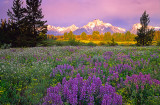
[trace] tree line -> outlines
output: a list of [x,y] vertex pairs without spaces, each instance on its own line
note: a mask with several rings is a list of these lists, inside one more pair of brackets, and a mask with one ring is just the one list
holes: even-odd
[[[67,33],[64,33],[64,35],[60,37],[60,36],[56,38],[61,38],[65,40],[73,39],[75,38],[81,40],[86,40],[101,41],[109,41],[113,39],[113,37],[115,41],[134,41],[134,39],[137,35],[129,33],[131,32],[129,31],[128,31],[125,33],[115,33],[111,34],[111,32],[107,32],[103,34],[100,34],[99,31],[94,31],[93,30],[92,35],[88,35],[84,32],[81,33],[81,35],[74,35],[72,31],[68,32],[70,33],[65,32]],[[51,36],[50,38],[52,38]]]
[[[74,35],[72,31],[68,32],[70,33],[65,32],[63,36],[57,36],[51,35],[47,35],[48,40],[49,39],[58,40],[56,39],[61,40],[71,40],[69,39],[83,40],[98,41],[111,41],[113,38],[116,42],[131,41],[137,41],[134,39],[138,36],[137,34],[133,34],[129,31],[128,31],[125,33],[115,33],[111,34],[111,32],[107,32],[103,34],[101,34],[97,31],[95,31],[91,34],[93,35],[88,35],[84,32],[81,33],[81,35]],[[160,31],[155,31],[154,34],[153,41],[160,41]]]
[[23,7],[24,5],[22,1],[20,0],[13,0],[13,5],[11,9],[12,10],[8,10],[7,14],[9,18],[8,20],[6,19],[1,19],[0,24],[0,45],[7,44],[12,44],[12,47],[36,46],[36,45],[47,38],[46,36],[47,30],[47,25],[44,24],[48,21],[43,21],[41,20],[45,17],[44,16],[42,13],[42,8],[40,8],[42,1],[43,0],[26,0],[26,5],[27,6]]

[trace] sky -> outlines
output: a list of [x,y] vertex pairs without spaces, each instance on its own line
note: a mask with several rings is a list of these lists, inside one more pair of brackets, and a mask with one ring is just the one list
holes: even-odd
[[[81,27],[85,25],[89,22],[94,20],[95,19],[99,19],[106,23],[110,23],[114,26],[125,28],[128,30],[132,28],[133,24],[138,23],[140,22],[140,18],[145,10],[146,10],[149,15],[150,19],[150,23],[149,25],[155,26],[159,26],[160,28],[160,0],[42,0],[42,4],[41,6],[43,10],[44,18],[44,20],[47,20],[47,24],[50,25],[64,27],[70,26],[70,25],[74,24],[79,27]],[[11,8],[13,0],[0,0],[0,19],[8,18],[6,11]]]

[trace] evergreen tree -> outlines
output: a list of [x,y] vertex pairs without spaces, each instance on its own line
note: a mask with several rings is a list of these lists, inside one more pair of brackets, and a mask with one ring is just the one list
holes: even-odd
[[15,30],[16,25],[17,26],[14,22],[10,20],[6,21],[6,19],[2,20],[4,19],[1,19],[0,26],[0,43],[1,45],[6,44],[12,44],[12,46],[16,45],[15,42],[16,40],[17,30]]
[[[8,26],[8,27],[12,27],[13,30],[9,30],[11,31],[11,35],[9,35],[11,40],[12,40],[12,45],[15,46],[21,46],[22,42],[21,44],[20,41],[22,37],[22,32],[23,34],[22,29],[24,25],[23,22],[23,20],[25,16],[25,8],[22,7],[23,3],[21,0],[14,0],[13,2],[12,11],[10,10],[8,10],[7,14],[9,17],[10,21],[8,21],[8,25],[11,25],[12,23],[12,26]],[[14,24],[14,28],[13,26]]]
[[[21,0],[15,0],[13,1],[13,7],[12,7],[12,11],[11,10],[8,10],[7,15],[9,16],[11,20],[12,20],[18,24],[20,23],[21,20],[24,18],[24,14],[25,12],[24,11],[25,11],[25,8],[22,7],[23,3]],[[13,11],[13,12],[12,12]]]
[[31,40],[30,43],[31,46],[35,46],[37,42],[39,42],[47,38],[46,36],[47,30],[47,25],[44,24],[48,21],[42,21],[41,19],[45,18],[44,17],[44,15],[42,13],[42,9],[40,8],[42,1],[43,0],[26,0],[26,12],[27,14],[25,18],[25,23],[27,27],[25,28],[27,29],[26,33],[29,39],[28,40],[28,41]]
[[150,21],[149,16],[150,15],[146,13],[146,10],[142,15],[141,19],[140,17],[140,22],[142,26],[139,30],[138,28],[137,34],[138,36],[134,39],[137,41],[137,45],[144,45],[142,46],[147,45],[151,45],[152,43],[152,41],[154,37],[154,29],[148,29],[148,25]]

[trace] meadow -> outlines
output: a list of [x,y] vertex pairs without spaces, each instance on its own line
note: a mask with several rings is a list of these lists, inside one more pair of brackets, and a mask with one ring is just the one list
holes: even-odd
[[97,47],[89,46],[64,46],[60,47],[56,46],[50,47],[43,47],[21,48],[0,49],[0,104],[5,105],[36,105],[40,104],[47,105],[91,105],[123,105],[121,104],[130,105],[158,105],[160,102],[160,47],[156,46],[139,47],[135,46],[117,46],[113,47],[95,46]]

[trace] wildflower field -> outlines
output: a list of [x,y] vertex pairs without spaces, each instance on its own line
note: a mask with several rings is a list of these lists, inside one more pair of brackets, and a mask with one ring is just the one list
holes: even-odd
[[73,47],[69,46],[59,47],[54,46],[52,47],[46,47],[22,48],[0,49],[0,104],[5,105],[48,105],[120,105],[124,104],[137,105],[159,105],[160,101],[160,47],[156,46],[140,47],[123,47],[119,46],[115,47],[103,47],[99,46],[95,47],[83,46],[77,46]]

